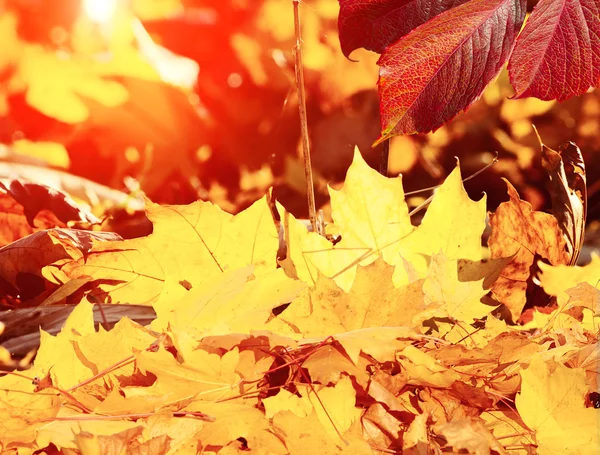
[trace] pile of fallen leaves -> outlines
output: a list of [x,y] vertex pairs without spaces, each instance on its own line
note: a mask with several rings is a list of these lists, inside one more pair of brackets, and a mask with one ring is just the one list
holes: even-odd
[[[2,321],[21,307],[43,314],[48,309],[77,304],[58,335],[41,331],[40,348],[30,369],[0,377],[0,453],[165,454],[386,454],[470,453],[475,454],[596,454],[598,449],[598,331],[600,260],[596,257],[585,267],[570,266],[580,246],[575,219],[582,194],[573,189],[578,167],[563,168],[559,153],[552,176],[562,177],[563,203],[572,209],[570,219],[533,211],[507,181],[509,199],[487,218],[485,194],[477,203],[465,194],[458,166],[437,190],[419,226],[412,225],[400,178],[382,178],[356,154],[342,190],[330,190],[333,221],[320,236],[267,196],[233,217],[207,201],[183,206],[161,206],[146,200],[146,214],[153,226],[151,235],[125,240],[113,233],[69,228],[42,228],[73,216],[71,200],[63,199],[51,220],[47,210],[26,213],[39,224],[33,233],[0,248],[0,282],[13,293]],[[145,326],[123,317],[111,329],[95,328],[94,310],[109,318],[112,309],[125,307],[153,309],[157,316]],[[6,197],[23,196],[26,187],[5,185]],[[4,216],[18,217],[16,206],[3,202]],[[481,245],[485,227],[491,227],[487,249]],[[2,362],[11,366],[10,353],[2,348]],[[78,214],[80,224],[92,221]]]

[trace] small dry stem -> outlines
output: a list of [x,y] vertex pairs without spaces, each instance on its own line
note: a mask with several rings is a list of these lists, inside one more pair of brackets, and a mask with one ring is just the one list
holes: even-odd
[[298,100],[300,120],[302,144],[308,201],[309,218],[314,233],[320,231],[317,225],[317,217],[314,191],[314,187],[310,151],[306,107],[306,95],[304,81],[301,40],[301,31],[299,13],[299,6],[300,0],[292,0],[293,6],[296,43],[294,51],[295,61],[295,76],[298,95]]

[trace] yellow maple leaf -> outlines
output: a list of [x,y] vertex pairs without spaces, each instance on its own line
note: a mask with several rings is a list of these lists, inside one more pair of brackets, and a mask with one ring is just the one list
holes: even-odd
[[372,450],[368,443],[364,440],[360,431],[358,422],[341,438],[337,435],[331,436],[320,423],[316,411],[305,417],[300,417],[290,411],[282,411],[273,417],[273,425],[277,431],[282,432],[286,437],[286,446],[290,455],[303,455],[309,453],[324,455],[372,455]]
[[244,438],[251,451],[263,455],[285,455],[289,453],[284,442],[279,436],[281,434],[274,431],[269,421],[265,417],[264,413],[254,407],[231,403],[209,403],[197,401],[184,408],[188,411],[198,411],[203,412],[215,418],[215,422],[206,422],[201,430],[195,435],[198,441],[202,442],[203,446],[225,446],[239,438]]
[[460,169],[458,165],[436,191],[432,201],[419,226],[409,235],[400,240],[399,254],[395,263],[397,265],[393,280],[396,286],[412,281],[417,277],[423,278],[427,273],[430,257],[441,252],[450,260],[466,259],[473,261],[481,261],[483,257],[483,251],[481,245],[481,237],[485,228],[486,210],[486,199],[485,194],[477,203],[471,200],[463,187]]
[[201,284],[197,289],[193,289],[174,306],[170,301],[162,301],[154,305],[158,317],[151,325],[156,330],[165,330],[168,326],[191,330],[209,335],[237,332],[248,333],[252,330],[258,330],[265,325],[275,307],[291,301],[306,287],[305,283],[289,278],[280,268],[267,273],[258,279],[253,275],[254,267],[250,266],[227,272],[206,283]]
[[342,289],[349,291],[356,273],[356,264],[366,265],[372,262],[381,254],[390,263],[398,252],[399,240],[413,230],[408,213],[408,208],[405,202],[401,178],[385,178],[366,164],[359,151],[355,150],[353,162],[348,170],[344,187],[338,191],[329,188],[332,208],[332,216],[342,239],[338,244],[334,245],[315,233],[308,233],[303,225],[297,223],[294,218],[284,213],[282,217],[284,227],[287,231],[288,256],[294,264],[296,276],[310,284],[316,281],[317,271],[327,277],[333,278]]
[[92,304],[82,301],[70,314],[59,334],[53,336],[42,330],[41,332],[40,347],[34,363],[36,367],[50,374],[54,385],[63,389],[67,389],[92,376],[96,373],[91,365],[82,360],[78,345],[85,337],[95,333]]
[[[355,149],[354,159],[347,173],[343,188],[339,191],[329,187],[332,211],[332,217],[343,239],[338,244],[339,248],[356,249],[365,249],[371,252],[382,254],[386,261],[390,262],[398,251],[398,241],[414,230],[408,215],[408,207],[404,199],[404,193],[401,176],[394,178],[386,178],[368,166],[357,149]],[[361,261],[362,266],[374,261],[376,256],[372,255]]]
[[321,276],[314,287],[306,290],[296,299],[276,318],[267,326],[274,331],[284,333],[300,333],[307,337],[325,336],[370,327],[393,326],[412,326],[412,317],[424,309],[421,281],[409,284],[398,289],[394,287],[392,281],[393,267],[388,265],[381,258],[366,266],[359,266],[356,277],[348,294],[339,288],[335,281]]
[[522,380],[521,389],[515,400],[517,409],[525,424],[534,431],[537,443],[537,453],[541,455],[593,455],[597,454],[599,417],[597,409],[585,407],[584,400],[587,390],[584,371],[580,369],[571,369],[559,364],[547,363],[535,356],[528,368],[520,372]]
[[282,217],[289,258],[294,265],[284,264],[289,273],[311,284],[316,282],[317,272],[334,280],[341,289],[348,292],[354,280],[358,263],[365,265],[372,262],[380,255],[390,264],[396,267],[393,277],[394,286],[399,287],[426,276],[431,256],[441,251],[450,259],[482,260],[481,237],[485,227],[485,195],[479,202],[473,202],[468,196],[462,184],[460,170],[458,166],[437,190],[420,226],[414,229],[411,223],[400,178],[391,179],[382,176],[368,166],[357,150],[342,191],[330,190],[334,225],[341,235],[341,241],[334,246],[315,233],[310,233],[290,215],[284,212]]
[[270,419],[280,412],[285,411],[289,411],[300,417],[305,417],[309,415],[313,412],[313,408],[311,402],[304,397],[306,396],[298,396],[297,394],[293,394],[285,389],[280,389],[277,395],[263,399],[262,401],[265,407],[265,416]]
[[496,439],[501,440],[504,446],[514,446],[516,450],[509,452],[518,455],[528,455],[532,452],[528,448],[535,443],[525,425],[516,411],[510,410],[492,410],[481,413],[480,418],[485,422],[485,426],[491,431]]
[[[6,375],[0,378],[0,451],[11,445],[24,448],[35,441],[37,430],[44,425],[40,420],[54,418],[59,412],[61,399],[55,390],[44,390],[36,393],[30,380],[14,375]],[[32,375],[43,374],[42,369],[35,367],[27,372]]]
[[143,351],[136,354],[136,367],[143,372],[150,372],[156,376],[157,380],[147,391],[152,394],[164,394],[169,396],[171,400],[195,397],[200,400],[210,401],[235,396],[240,393],[241,376],[235,371],[239,361],[239,350],[234,348],[221,356],[200,349],[196,350],[187,350],[179,360],[161,346],[158,351],[154,352]]
[[111,301],[146,304],[175,302],[187,295],[188,287],[192,289],[218,277],[227,271],[255,264],[254,274],[258,276],[276,268],[276,254],[279,242],[265,197],[234,217],[226,213],[211,203],[201,201],[185,206],[162,206],[147,202],[147,215],[153,223],[153,233],[145,237],[117,242],[107,242],[92,249],[87,257],[63,269],[72,278],[88,275],[93,277],[102,291],[109,292]]
[[481,298],[489,292],[483,288],[483,279],[475,281],[458,281],[458,261],[449,259],[442,253],[432,255],[427,278],[423,284],[423,291],[427,307],[417,318],[423,320],[431,317],[448,318],[469,323],[476,319],[481,319],[495,308],[481,303]]
[[480,421],[473,419],[456,419],[452,421],[436,426],[436,433],[444,436],[448,442],[447,446],[452,446],[455,451],[466,450],[470,453],[480,455],[486,455],[490,454],[492,449],[503,455],[507,455],[508,453],[494,436]]
[[538,263],[541,272],[539,278],[540,284],[546,293],[550,295],[559,297],[559,302],[565,303],[569,298],[567,290],[575,287],[581,283],[586,283],[596,288],[600,277],[600,257],[597,253],[592,253],[591,262],[583,266],[550,265],[540,261]]
[[[141,351],[150,347],[156,340],[156,336],[136,323],[125,317],[123,318],[108,332],[100,325],[98,332],[90,333],[78,340],[77,345],[82,356],[81,361],[86,363],[97,373],[122,361],[132,356],[135,351]],[[131,375],[134,369],[132,363],[111,371],[111,374],[122,375]]]
[[460,380],[460,375],[449,369],[443,365],[433,357],[425,352],[421,351],[410,344],[396,354],[396,358],[408,375],[408,384],[422,385],[432,387],[446,388],[456,381]]
[[136,436],[140,434],[144,425],[140,422],[134,422],[126,420],[112,421],[114,420],[78,420],[77,417],[81,415],[63,406],[57,417],[64,419],[48,423],[38,429],[36,440],[38,447],[45,448],[51,443],[61,449],[78,449],[78,444],[77,435],[82,433],[99,436],[111,436],[130,430],[134,430]]
[[356,401],[356,394],[351,379],[347,376],[343,376],[334,387],[324,387],[316,390],[317,397],[314,393],[310,393],[305,387],[305,393],[313,404],[313,407],[322,426],[331,438],[336,438],[340,434],[345,434],[360,417],[362,413],[361,409],[355,407]]

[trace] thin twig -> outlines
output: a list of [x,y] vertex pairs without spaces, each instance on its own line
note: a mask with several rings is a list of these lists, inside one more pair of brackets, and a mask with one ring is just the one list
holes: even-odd
[[298,96],[299,111],[303,152],[307,191],[309,216],[313,232],[319,232],[317,225],[317,219],[312,170],[310,154],[306,107],[306,96],[304,82],[301,42],[301,31],[299,15],[299,6],[300,0],[292,0],[294,15],[294,21],[296,42],[294,55],[295,57],[295,74]]

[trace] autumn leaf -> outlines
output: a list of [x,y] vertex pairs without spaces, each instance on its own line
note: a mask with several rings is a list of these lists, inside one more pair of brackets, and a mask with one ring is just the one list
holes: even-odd
[[366,164],[359,151],[355,149],[354,160],[348,171],[344,187],[340,190],[329,189],[332,208],[332,217],[341,237],[341,241],[334,245],[314,233],[307,233],[305,227],[301,225],[289,214],[282,213],[282,222],[285,232],[288,258],[293,262],[293,274],[310,285],[315,284],[317,277],[317,271],[326,277],[333,278],[338,285],[346,291],[350,290],[356,273],[356,267],[358,263],[366,265],[372,262],[381,254],[387,262],[394,264],[399,246],[399,240],[413,230],[404,196],[401,177],[387,178],[382,176]]
[[[485,195],[477,202],[471,200],[463,187],[460,169],[458,165],[436,191],[432,200],[419,226],[410,234],[400,241],[399,254],[396,258],[396,269],[393,282],[398,286],[426,276],[428,272],[430,257],[441,252],[449,259],[464,259],[472,261],[482,261],[483,253],[481,245],[481,237],[485,228],[485,214],[486,199]],[[453,211],[447,208],[453,206]]]
[[458,278],[458,265],[456,260],[450,260],[441,253],[432,257],[428,275],[423,284],[424,301],[426,306],[424,310],[417,318],[422,319],[427,319],[431,317],[448,318],[469,323],[482,318],[493,310],[493,306],[482,304],[481,299],[489,292],[483,288],[483,280],[462,282]]
[[566,264],[569,260],[564,239],[556,218],[546,213],[532,211],[530,204],[520,199],[518,194],[512,185],[506,180],[510,199],[509,202],[502,203],[490,219],[492,230],[489,241],[489,245],[492,259],[504,257],[513,257],[510,263],[505,266],[492,288],[493,295],[499,301],[507,306],[514,320],[518,318],[526,302],[526,291],[531,275],[531,268],[538,257],[547,260],[553,265]]
[[0,181],[0,188],[13,197],[17,202],[23,206],[25,216],[30,226],[35,227],[34,220],[40,211],[45,210],[51,211],[61,222],[66,223],[70,221],[75,221],[92,224],[100,224],[100,220],[96,217],[86,208],[80,207],[67,195],[47,186],[35,183],[15,179],[6,181]]
[[487,84],[497,76],[512,51],[513,45],[525,17],[525,2],[521,0],[473,0],[443,12],[406,35],[385,50],[379,60],[380,76],[378,84],[381,103],[381,136],[376,143],[381,142],[396,134],[424,133],[435,130],[472,104],[482,93]]
[[154,303],[158,318],[151,325],[156,330],[166,330],[169,326],[209,335],[232,333],[248,333],[253,330],[259,330],[264,327],[274,308],[290,302],[307,286],[303,283],[287,277],[281,268],[264,274],[259,280],[253,274],[254,268],[250,266],[226,272],[210,281],[202,284],[196,289],[192,289],[174,307],[170,301]]
[[584,398],[587,391],[584,372],[580,369],[572,369],[560,364],[548,364],[535,357],[529,367],[520,372],[522,379],[521,392],[516,396],[515,403],[524,423],[535,432],[539,455],[554,454],[576,454],[591,455],[596,453],[598,441],[598,411],[592,408],[584,408]]
[[142,351],[136,355],[136,365],[143,373],[150,372],[158,378],[148,392],[158,395],[167,394],[171,400],[196,397],[203,400],[212,401],[239,395],[240,375],[235,371],[239,358],[239,351],[235,348],[226,353],[223,357],[201,350],[186,353],[186,360],[180,363],[172,354],[161,347],[157,352]]
[[[82,341],[85,336],[95,334],[92,310],[92,304],[82,301],[69,316],[61,332],[55,336],[49,334],[43,331],[41,333],[40,348],[36,357],[35,366],[45,372],[50,373],[53,385],[66,389],[86,379],[99,370],[94,371],[93,364],[81,361],[78,343]],[[95,361],[100,362],[101,357]]]
[[444,436],[448,442],[448,446],[452,446],[454,450],[467,450],[469,453],[479,455],[489,455],[492,449],[500,454],[505,455],[508,453],[493,435],[481,422],[473,419],[465,419],[457,420],[440,425],[436,429],[437,433]]
[[0,246],[4,246],[38,231],[59,227],[66,227],[66,224],[62,223],[53,213],[44,211],[36,215],[34,223],[36,227],[32,227],[30,222],[28,223],[23,206],[16,201],[9,195],[4,193],[0,193],[0,220],[3,220],[0,224]]
[[154,225],[153,233],[146,237],[116,242],[109,242],[92,249],[85,259],[69,265],[66,270],[72,279],[85,275],[93,276],[101,293],[109,293],[112,302],[123,302],[144,304],[173,302],[186,296],[188,291],[182,283],[187,282],[192,289],[220,276],[227,271],[253,264],[256,266],[254,274],[260,275],[276,268],[275,258],[278,246],[278,238],[265,198],[236,216],[229,215],[211,203],[199,201],[188,206],[164,206],[148,203],[147,215]]
[[253,407],[232,403],[212,403],[194,402],[185,408],[190,411],[200,410],[214,417],[214,422],[206,422],[201,430],[195,434],[196,441],[200,441],[207,446],[223,447],[241,438],[245,439],[249,448],[256,449],[258,453],[269,453],[279,455],[284,455],[288,452],[285,444],[279,437],[261,411]]
[[356,49],[360,47],[380,53],[388,46],[418,26],[426,22],[442,12],[464,3],[467,0],[446,0],[439,2],[428,0],[377,0],[365,3],[357,0],[339,0],[340,6],[338,24],[342,51],[347,58]]
[[[453,171],[438,189],[421,223],[416,229],[412,227],[405,202],[400,179],[387,179],[368,167],[358,152],[348,173],[349,179],[341,191],[331,190],[333,216],[342,239],[335,246],[315,233],[311,233],[290,214],[280,210],[288,252],[288,257],[282,265],[291,276],[297,277],[312,286],[317,280],[318,273],[333,279],[340,288],[347,292],[352,288],[358,262],[365,265],[375,260],[381,254],[386,262],[395,266],[393,281],[395,286],[399,287],[426,276],[430,257],[442,251],[450,259],[467,259],[479,262],[482,258],[481,236],[485,228],[485,197],[476,202],[471,200],[464,189],[458,167]],[[447,206],[457,207],[449,213]],[[380,200],[382,205],[371,202]]]
[[[60,406],[60,399],[57,392],[50,390],[37,394],[33,393],[34,387],[26,378],[12,375],[4,375],[0,380],[0,448],[4,449],[14,443],[24,446],[31,446],[35,439],[38,430],[43,424],[41,420],[54,417],[58,414]],[[34,375],[41,372],[38,368],[29,371]]]
[[573,96],[583,94],[591,87],[597,86],[600,76],[600,57],[597,50],[600,46],[600,7],[595,0],[541,0],[535,7],[517,40],[515,48],[508,65],[510,79],[516,93],[515,98],[532,96],[545,100],[555,99],[562,101]]
[[[388,265],[381,258],[371,264],[358,267],[356,277],[349,293],[344,292],[333,280],[320,276],[313,288],[307,289],[284,310],[269,326],[272,330],[284,333],[300,333],[307,337],[314,337],[350,331],[363,328],[387,326],[405,326],[412,327],[412,317],[424,309],[422,286],[422,282],[416,282],[396,289],[392,281],[393,267]],[[373,300],[372,295],[377,292],[380,298]]]
[[426,455],[431,444],[430,438],[428,433],[427,422],[429,415],[426,413],[422,413],[417,415],[403,436],[403,448],[402,453],[409,455]]
[[371,455],[372,451],[369,445],[362,439],[358,425],[353,426],[351,431],[343,435],[343,439],[337,435],[333,436],[322,425],[316,411],[305,417],[299,417],[290,411],[281,411],[273,419],[273,424],[275,428],[287,435],[287,447],[290,455],[301,455],[307,453],[319,453],[325,455]]
[[600,316],[600,290],[586,282],[580,283],[576,286],[566,291],[570,298],[568,302],[572,305],[582,304],[580,305],[591,310],[596,316]]
[[549,189],[552,200],[552,206],[553,212],[558,221],[560,226],[564,233],[570,257],[569,265],[574,265],[577,261],[583,245],[585,226],[587,215],[587,201],[586,168],[579,148],[573,142],[563,144],[557,152],[542,144],[542,165],[549,175],[550,179]]
[[[355,149],[353,163],[347,173],[343,188],[339,192],[329,187],[332,209],[332,217],[342,236],[337,248],[362,249],[366,252],[382,254],[384,259],[389,263],[397,251],[397,242],[410,233],[413,229],[408,212],[408,207],[404,200],[404,192],[402,184],[402,176],[394,178],[385,178],[366,164],[359,151]],[[374,260],[375,256],[371,255],[360,262],[365,265]]]
[[[136,436],[140,435],[143,430],[143,426],[136,422],[122,420],[118,421],[103,420],[91,421],[80,421],[74,420],[60,420],[48,423],[43,426],[38,430],[36,440],[39,447],[45,447],[52,443],[57,447],[63,449],[77,449],[83,442],[80,438],[78,442],[77,435],[95,435],[101,438],[104,436],[112,436],[121,440],[121,445],[125,446],[126,441]],[[59,414],[60,418],[76,417],[73,412],[64,411]]]
[[52,229],[37,232],[0,248],[0,276],[10,288],[4,290],[8,294],[13,294],[28,305],[34,302],[40,303],[47,297],[62,283],[69,280],[62,271],[65,265],[75,260],[79,260],[92,249],[94,244],[121,240],[119,235],[112,233],[87,231],[71,229]]
[[450,387],[454,382],[460,380],[460,376],[455,372],[449,369],[443,365],[428,353],[421,351],[410,344],[396,354],[399,363],[405,369],[409,384],[433,387],[446,388]]
[[539,279],[541,285],[546,293],[553,296],[558,296],[560,301],[566,302],[568,298],[566,291],[577,286],[580,283],[586,283],[595,288],[598,284],[598,280],[600,277],[600,257],[596,254],[592,252],[592,257],[590,262],[583,266],[551,265],[541,262],[539,263],[540,273]]

